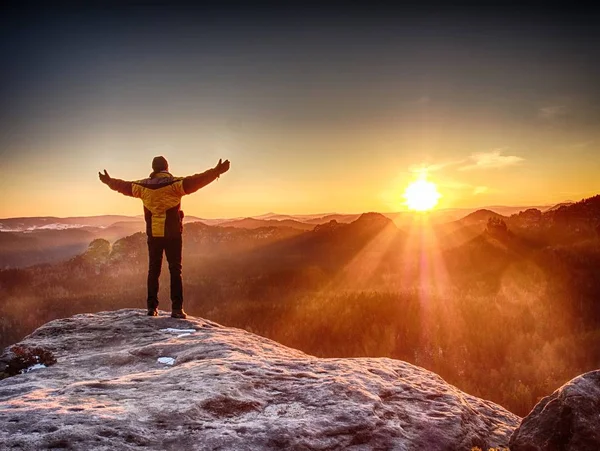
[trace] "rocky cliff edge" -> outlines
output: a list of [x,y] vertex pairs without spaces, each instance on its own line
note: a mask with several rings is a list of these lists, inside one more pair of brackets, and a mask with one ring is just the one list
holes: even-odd
[[[485,449],[506,445],[520,418],[494,403],[468,395],[431,372],[404,362],[385,358],[320,359],[239,329],[226,327],[200,318],[172,319],[163,311],[159,317],[147,317],[144,310],[127,309],[76,316],[49,322],[3,353],[1,371],[17,373],[0,381],[0,443],[9,448],[25,449],[130,450],[144,448],[166,450],[267,450],[284,449],[307,450],[470,450],[475,446]],[[15,362],[25,367],[15,370]]]

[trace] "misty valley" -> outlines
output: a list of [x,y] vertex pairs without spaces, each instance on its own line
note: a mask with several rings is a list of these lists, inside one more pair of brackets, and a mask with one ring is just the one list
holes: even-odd
[[[242,328],[318,357],[390,357],[418,365],[435,372],[467,393],[499,403],[521,417],[527,414],[537,401],[573,377],[600,366],[600,238],[600,195],[552,208],[505,211],[480,210],[457,218],[432,218],[427,214],[378,214],[285,217],[277,215],[228,221],[210,221],[189,217],[184,229],[184,305],[189,314],[230,326]],[[1,221],[0,274],[0,346],[5,347],[18,341],[44,323],[78,313],[146,306],[147,246],[141,218],[109,217],[95,223],[79,219],[27,223],[28,218]],[[164,260],[161,281],[159,309],[170,310],[168,269]]]

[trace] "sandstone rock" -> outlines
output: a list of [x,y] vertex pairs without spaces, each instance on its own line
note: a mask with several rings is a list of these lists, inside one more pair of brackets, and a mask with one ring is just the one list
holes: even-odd
[[572,380],[557,390],[551,395],[542,399],[522,422],[511,438],[510,443],[510,451],[600,451],[600,369],[582,375]]
[[120,311],[78,315],[46,324],[25,339],[20,345],[44,347],[57,357],[56,365],[0,380],[0,441],[5,447],[32,450],[59,448],[82,450],[132,450],[141,447],[159,450],[343,450],[470,450],[474,445],[483,448],[505,445],[520,419],[499,406],[464,393],[448,384],[435,374],[404,362],[383,358],[319,359],[239,329],[229,328],[201,319],[176,320],[161,311],[159,317],[147,317],[144,310],[125,309]]

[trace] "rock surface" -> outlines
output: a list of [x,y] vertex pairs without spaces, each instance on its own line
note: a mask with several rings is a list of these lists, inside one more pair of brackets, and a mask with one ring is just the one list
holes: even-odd
[[572,380],[557,390],[551,395],[542,399],[522,422],[511,438],[510,443],[510,451],[600,451],[600,369],[582,375]]
[[339,359],[319,359],[239,329],[225,327],[202,319],[176,320],[161,312],[160,317],[147,317],[144,310],[125,309],[119,311],[80,315],[47,323],[19,344],[47,348],[57,359],[57,364],[0,380],[0,442],[8,449],[132,450],[142,448],[167,450],[258,450],[283,449],[306,450],[470,450],[474,445],[483,448],[506,445],[520,418],[493,403],[465,394],[433,373],[401,361],[382,358]]

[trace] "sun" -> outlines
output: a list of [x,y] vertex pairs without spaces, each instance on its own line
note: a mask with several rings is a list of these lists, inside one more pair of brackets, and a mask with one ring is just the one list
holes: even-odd
[[419,211],[425,211],[433,209],[437,205],[438,201],[441,196],[437,189],[436,185],[433,183],[424,179],[421,179],[409,184],[404,193],[405,203],[409,209]]

